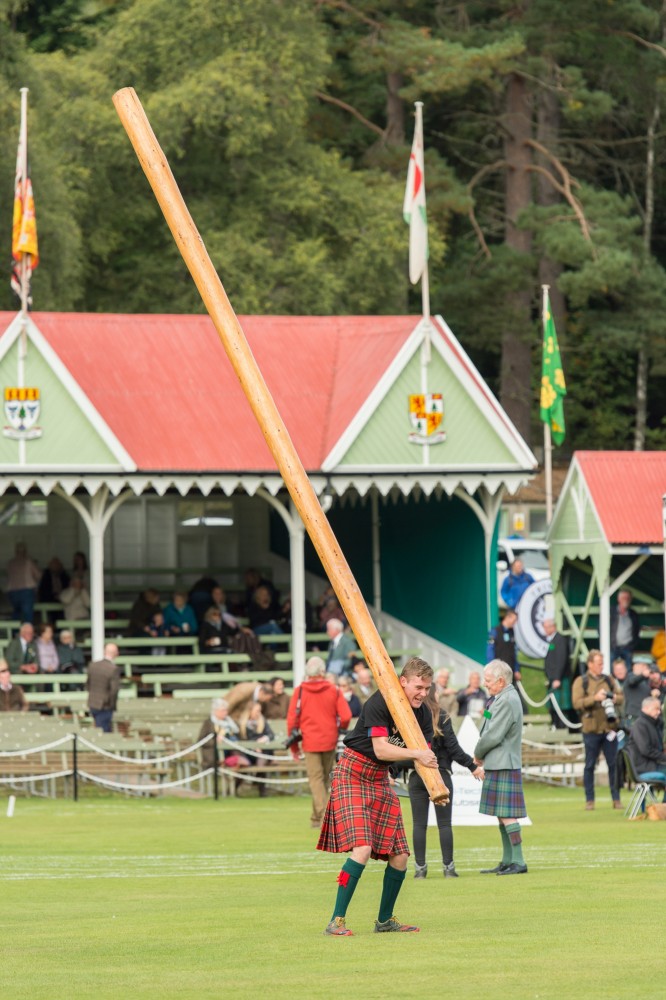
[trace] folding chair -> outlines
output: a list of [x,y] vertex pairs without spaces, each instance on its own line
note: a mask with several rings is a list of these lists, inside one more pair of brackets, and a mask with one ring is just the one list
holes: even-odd
[[621,752],[624,763],[627,777],[635,786],[631,799],[625,811],[625,819],[635,819],[638,813],[645,810],[646,799],[650,804],[656,804],[657,800],[654,794],[654,789],[658,789],[663,792],[666,788],[666,779],[640,779],[636,773],[629,751],[624,748]]

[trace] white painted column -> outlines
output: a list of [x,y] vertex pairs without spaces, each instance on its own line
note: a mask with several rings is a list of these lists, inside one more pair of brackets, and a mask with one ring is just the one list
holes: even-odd
[[599,595],[599,625],[600,647],[604,660],[604,672],[610,674],[611,669],[610,656],[610,599],[611,593],[608,580],[607,579]]
[[373,487],[371,491],[372,557],[373,603],[374,611],[379,615],[382,610],[381,558],[380,525],[379,502],[379,493],[376,487]]
[[297,509],[290,498],[290,512],[291,516],[289,525],[290,545],[291,604],[292,616],[292,660],[294,676],[294,686],[301,683],[305,675],[306,648],[305,585],[304,546],[305,528]]

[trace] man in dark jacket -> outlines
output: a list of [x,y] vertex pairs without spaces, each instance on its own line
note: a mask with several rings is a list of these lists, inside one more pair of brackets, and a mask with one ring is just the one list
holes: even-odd
[[585,760],[583,777],[587,810],[593,810],[595,806],[594,772],[600,753],[604,754],[608,770],[609,782],[613,808],[621,809],[616,765],[617,753],[617,716],[621,714],[624,697],[615,680],[604,673],[604,659],[600,650],[592,649],[588,653],[586,674],[575,679],[572,688],[572,699],[574,707],[581,713],[582,731],[585,750]]
[[632,595],[628,589],[624,588],[618,592],[617,604],[612,607],[610,614],[610,633],[611,661],[619,657],[624,657],[628,670],[631,669],[633,655],[638,642],[640,630],[640,624],[638,616],[631,607]]
[[559,709],[559,714],[553,702],[553,697],[549,701],[549,710],[552,723],[555,728],[567,728],[562,716],[572,722],[577,722],[577,716],[572,709],[571,692],[571,673],[569,639],[557,631],[556,622],[552,619],[545,619],[543,623],[544,630],[549,646],[544,660],[544,664],[548,693],[553,695]]
[[95,726],[106,732],[112,732],[112,717],[116,708],[121,679],[120,667],[116,665],[115,660],[119,653],[118,646],[114,643],[107,643],[104,648],[104,659],[89,663],[87,685],[89,696],[89,710],[95,722]]
[[637,659],[630,668],[623,686],[625,701],[623,723],[625,730],[629,730],[640,715],[643,701],[650,695],[651,687],[649,679],[650,673],[650,664],[646,661]]
[[632,727],[628,745],[629,754],[638,778],[646,780],[666,780],[666,756],[663,743],[663,731],[660,726],[661,716],[661,705],[659,699],[649,696],[643,700],[640,714]]
[[341,690],[324,679],[326,665],[321,657],[313,656],[306,662],[306,680],[294,690],[287,714],[287,729],[290,734],[295,730],[300,731],[301,737],[291,746],[292,754],[297,755],[302,744],[308,780],[312,797],[311,827],[320,827],[328,801],[330,790],[330,774],[334,766],[339,728],[346,729],[352,717],[351,709]]
[[10,671],[8,666],[6,660],[0,658],[0,711],[13,712],[21,712],[28,711],[29,707],[23,689],[20,685],[16,685],[12,684]]

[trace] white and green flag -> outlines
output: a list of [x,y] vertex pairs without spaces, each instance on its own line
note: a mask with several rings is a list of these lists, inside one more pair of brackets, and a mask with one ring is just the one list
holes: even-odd
[[415,131],[409,163],[407,181],[403,209],[404,220],[410,225],[409,258],[409,276],[412,284],[416,284],[422,277],[427,268],[428,250],[425,187],[422,112],[422,104],[417,101]]

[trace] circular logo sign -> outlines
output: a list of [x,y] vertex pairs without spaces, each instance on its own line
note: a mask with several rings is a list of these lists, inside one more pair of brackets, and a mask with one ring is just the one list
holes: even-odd
[[517,648],[528,656],[535,658],[544,658],[549,648],[549,642],[546,637],[543,627],[543,620],[552,614],[552,584],[549,578],[532,583],[524,592],[516,609],[518,619],[514,628],[514,634]]

